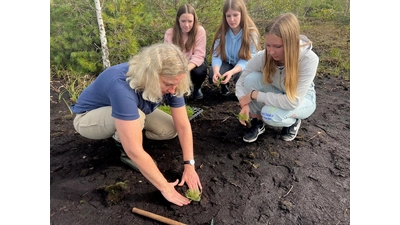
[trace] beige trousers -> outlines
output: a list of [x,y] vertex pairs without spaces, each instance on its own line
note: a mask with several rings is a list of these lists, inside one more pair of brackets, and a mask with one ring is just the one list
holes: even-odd
[[[112,110],[111,106],[107,106],[92,110],[82,114],[77,114],[73,122],[74,127],[77,132],[84,137],[91,139],[105,139],[111,137],[113,137],[116,141],[120,142],[116,129],[114,119],[111,115]],[[171,139],[177,136],[177,133],[171,116],[168,114],[158,109],[156,109],[153,113],[146,115],[139,109],[140,118],[139,119],[141,123],[142,127],[145,131],[145,135],[148,139],[159,140],[166,140]]]

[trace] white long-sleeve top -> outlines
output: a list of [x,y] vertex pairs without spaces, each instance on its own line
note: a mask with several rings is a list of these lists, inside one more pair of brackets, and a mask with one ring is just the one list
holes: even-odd
[[[298,94],[294,102],[291,102],[287,96],[284,83],[284,79],[286,74],[286,70],[281,71],[277,69],[272,79],[273,80],[272,85],[283,92],[283,94],[279,94],[270,92],[267,93],[263,92],[259,92],[257,98],[257,102],[262,102],[267,105],[287,110],[292,110],[298,107],[302,102],[307,92],[310,90],[314,91],[314,85],[313,81],[316,75],[318,65],[319,61],[319,57],[312,51],[312,43],[301,48],[300,52],[299,65]],[[236,84],[236,90],[235,94],[238,99],[247,94],[244,88],[244,80],[246,76],[252,72],[257,71],[262,73],[265,60],[265,50],[260,51],[249,60],[246,66]],[[301,45],[310,41],[305,35],[300,35],[300,43]]]

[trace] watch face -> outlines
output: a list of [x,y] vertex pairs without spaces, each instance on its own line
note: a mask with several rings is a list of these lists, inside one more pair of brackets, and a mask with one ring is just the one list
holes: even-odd
[[184,161],[184,164],[187,164],[194,165],[195,163],[194,159],[190,159],[192,160]]

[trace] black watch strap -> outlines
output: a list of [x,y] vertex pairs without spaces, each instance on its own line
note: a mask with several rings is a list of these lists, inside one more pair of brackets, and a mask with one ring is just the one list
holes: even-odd
[[193,159],[185,161],[184,160],[184,164],[188,164],[193,165],[195,164],[195,160]]

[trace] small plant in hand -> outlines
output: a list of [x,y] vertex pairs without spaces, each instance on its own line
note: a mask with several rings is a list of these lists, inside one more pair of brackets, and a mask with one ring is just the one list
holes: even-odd
[[240,112],[237,116],[240,121],[244,121],[245,122],[247,127],[250,128],[251,128],[251,124],[250,119],[246,114],[241,113]]
[[226,76],[220,76],[217,80],[215,84],[218,88],[219,87],[221,83],[221,81],[223,81],[225,77]]
[[189,199],[193,201],[200,201],[201,199],[201,193],[202,193],[201,191],[188,189],[185,194],[185,196]]

